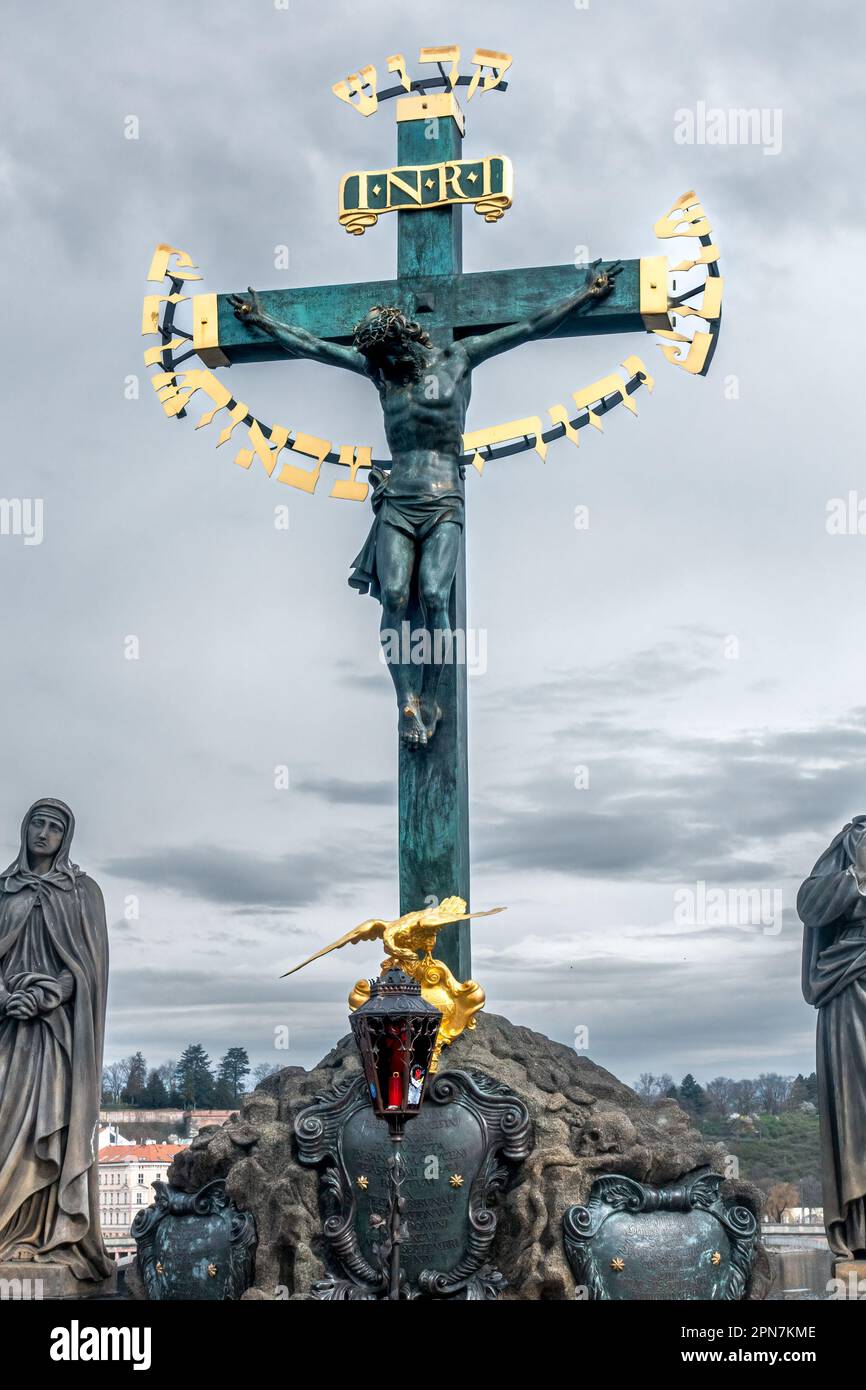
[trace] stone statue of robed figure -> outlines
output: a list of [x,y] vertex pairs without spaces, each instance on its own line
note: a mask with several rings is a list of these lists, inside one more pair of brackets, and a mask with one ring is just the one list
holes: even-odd
[[[394,306],[374,306],[355,328],[352,347],[323,339],[268,314],[251,288],[248,297],[232,296],[236,315],[246,324],[262,331],[292,356],[307,358],[365,375],[378,389],[392,462],[388,472],[373,471],[372,504],[377,517],[363,548],[353,563],[349,583],[363,593],[368,591],[382,603],[381,639],[397,695],[400,737],[408,747],[419,748],[430,743],[442,714],[436,698],[444,664],[452,657],[449,599],[458,560],[464,520],[463,435],[474,368],[494,356],[550,333],[572,314],[583,311],[608,295],[622,266],[617,262],[601,273],[598,261],[587,268],[574,294],[520,322],[437,346],[421,326]],[[415,596],[423,612],[424,660],[393,659],[394,634],[400,634]]]
[[53,798],[37,801],[23,820],[19,855],[0,878],[0,1264],[12,1260],[64,1266],[77,1280],[105,1280],[114,1266],[104,1246],[99,1225],[96,1150],[108,968],[108,951],[104,904],[98,885],[69,860],[75,818],[67,805]]
[[804,999],[818,1009],[817,1040],[817,1071],[822,1147],[824,1221],[830,1246],[839,1259],[866,1259],[866,816],[859,815],[843,828],[820,858],[798,893],[797,908],[804,925],[802,984]]

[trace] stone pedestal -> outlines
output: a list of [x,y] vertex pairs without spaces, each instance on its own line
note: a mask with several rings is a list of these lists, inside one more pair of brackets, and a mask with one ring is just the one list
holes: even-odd
[[[672,1100],[650,1106],[608,1072],[571,1048],[487,1012],[480,1014],[476,1031],[464,1033],[442,1056],[441,1069],[480,1073],[512,1091],[530,1114],[533,1147],[511,1182],[503,1184],[489,1260],[508,1282],[500,1295],[505,1300],[574,1300],[576,1281],[566,1259],[563,1222],[567,1209],[590,1200],[593,1183],[605,1173],[656,1186],[679,1182],[701,1169],[724,1173],[725,1149],[691,1129],[687,1115]],[[243,1295],[245,1299],[309,1299],[313,1287],[328,1275],[318,1173],[300,1160],[294,1124],[303,1110],[335,1089],[348,1096],[361,1070],[352,1037],[346,1037],[311,1071],[292,1066],[267,1079],[244,1104],[240,1120],[206,1132],[176,1156],[168,1175],[170,1184],[191,1194],[216,1178],[225,1178],[228,1196],[255,1218],[258,1240],[254,1283]],[[720,1197],[744,1206],[759,1220],[764,1196],[747,1182],[724,1182]],[[758,1239],[745,1298],[765,1298],[769,1282],[769,1261]],[[442,1179],[447,1187],[453,1172],[443,1168]]]
[[107,1298],[115,1296],[117,1287],[116,1270],[105,1281],[86,1281],[77,1279],[66,1265],[19,1260],[0,1263],[0,1301],[38,1301],[49,1300]]
[[845,1296],[854,1300],[866,1300],[866,1260],[853,1260],[839,1259],[834,1263],[834,1278],[842,1282],[846,1291]]

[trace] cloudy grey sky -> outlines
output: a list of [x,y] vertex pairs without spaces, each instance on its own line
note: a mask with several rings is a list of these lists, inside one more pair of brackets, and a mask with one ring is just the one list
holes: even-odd
[[[638,352],[656,376],[656,391],[608,417],[605,433],[493,465],[468,481],[470,625],[487,633],[487,668],[470,682],[474,905],[509,904],[474,933],[474,968],[494,1010],[566,1042],[586,1026],[591,1056],[630,1082],[642,1070],[740,1075],[811,1070],[814,1015],[800,1000],[795,888],[835,829],[866,805],[866,697],[856,593],[866,559],[866,536],[827,534],[827,502],[864,488],[856,363],[862,330],[862,7],[853,1],[812,5],[615,0],[396,4],[391,0],[188,0],[91,0],[85,5],[8,0],[5,17],[0,186],[7,285],[2,497],[44,499],[43,544],[0,535],[3,749],[0,849],[11,860],[21,813],[38,794],[63,796],[78,814],[77,858],[104,886],[113,945],[108,1056],[142,1048],[154,1064],[199,1040],[214,1054],[243,1043],[257,1060],[311,1064],[345,1028],[347,989],[378,960],[370,946],[332,957],[288,982],[279,973],[365,917],[396,912],[396,756],[391,685],[377,658],[378,608],[346,587],[347,567],[369,526],[367,508],[299,494],[237,467],[210,431],[164,418],[141,365],[140,308],[150,254],[161,240],[191,252],[209,291],[370,279],[394,273],[395,219],[350,239],[335,218],[338,178],[349,169],[388,165],[394,152],[393,105],[366,122],[333,98],[332,82],[391,53],[451,42],[512,52],[509,90],[472,101],[466,153],[507,153],[515,164],[515,205],[495,227],[464,213],[466,270],[570,262],[578,245],[603,258],[660,254],[652,224],[685,189],[697,188],[712,219],[727,281],[725,330],[708,379],[678,373],[645,335],[529,345],[477,372],[469,428],[540,411]],[[385,452],[375,395],[364,381],[303,362],[231,369],[230,386],[264,418]],[[703,104],[781,112],[781,150],[675,142],[676,112]],[[684,921],[676,907],[699,880],[710,890],[762,890],[777,909],[769,929]],[[289,503],[290,530],[275,529],[274,506]],[[273,1050],[279,1026],[290,1028],[290,1051]],[[290,768],[290,790],[274,788],[276,766]],[[286,244],[289,269],[275,269],[275,248]],[[579,505],[589,507],[589,529],[573,526]]]

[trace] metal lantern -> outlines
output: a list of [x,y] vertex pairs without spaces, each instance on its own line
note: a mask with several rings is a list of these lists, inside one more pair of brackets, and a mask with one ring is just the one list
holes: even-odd
[[387,1121],[392,1150],[388,1162],[389,1207],[387,1219],[378,1222],[386,1230],[381,1252],[383,1268],[383,1290],[392,1301],[401,1299],[400,1246],[407,1232],[403,1216],[407,1200],[401,1195],[406,1168],[402,1153],[404,1123],[419,1112],[443,1014],[423,999],[419,983],[397,968],[385,971],[377,981],[371,981],[370,998],[350,1016],[350,1024],[359,1051],[374,1113]]
[[350,1016],[351,1027],[360,1054],[374,1112],[387,1120],[392,1131],[402,1129],[403,1121],[419,1113],[431,1061],[443,1015],[422,997],[419,983],[399,969],[390,969],[371,985],[370,998]]

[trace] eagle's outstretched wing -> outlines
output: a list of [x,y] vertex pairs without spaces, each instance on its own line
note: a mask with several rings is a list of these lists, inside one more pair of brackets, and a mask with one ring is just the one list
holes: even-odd
[[385,930],[389,923],[381,919],[370,919],[353,928],[335,942],[323,948],[280,977],[285,978],[326,954],[350,944],[357,944],[363,941],[380,939],[384,936]]
[[[440,925],[444,926],[454,922],[494,915],[507,909],[501,906],[472,912],[447,910],[447,902],[432,910],[421,920],[424,926]],[[461,903],[462,908],[465,909],[465,903]]]

